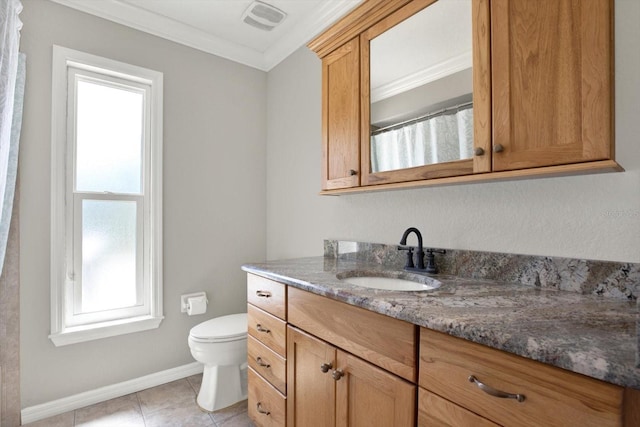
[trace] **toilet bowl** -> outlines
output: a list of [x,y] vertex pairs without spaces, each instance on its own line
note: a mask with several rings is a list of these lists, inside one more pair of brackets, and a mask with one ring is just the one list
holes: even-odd
[[247,313],[241,313],[214,318],[197,325],[190,330],[188,344],[192,355],[196,361],[204,364],[204,368],[201,387],[197,397],[197,403],[201,409],[211,412],[224,408],[247,398]]

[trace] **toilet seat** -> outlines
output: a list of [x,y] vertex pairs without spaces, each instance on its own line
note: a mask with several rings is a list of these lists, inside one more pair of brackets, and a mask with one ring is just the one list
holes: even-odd
[[218,317],[204,322],[197,325],[190,330],[190,338],[197,342],[223,342],[234,341],[246,338],[248,329],[247,324],[247,313],[240,313]]

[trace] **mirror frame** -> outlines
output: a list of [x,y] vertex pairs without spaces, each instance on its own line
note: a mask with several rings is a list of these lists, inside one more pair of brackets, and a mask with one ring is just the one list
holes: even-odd
[[361,169],[360,186],[368,186],[415,181],[458,176],[491,171],[491,77],[490,50],[490,17],[489,0],[472,0],[472,46],[473,68],[474,150],[482,149],[482,154],[475,154],[472,159],[467,159],[375,173],[371,171],[370,98],[370,41],[376,37],[439,0],[414,0],[367,29],[360,34],[361,83],[361,135],[360,139],[361,149]]

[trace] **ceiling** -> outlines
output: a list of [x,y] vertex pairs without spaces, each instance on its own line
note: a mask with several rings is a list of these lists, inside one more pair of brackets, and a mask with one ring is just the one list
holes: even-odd
[[242,21],[242,15],[254,0],[50,0],[63,5],[182,44],[265,71],[270,69],[364,0],[264,0],[264,2],[284,11],[287,15],[280,25],[270,31],[261,30],[248,25]]

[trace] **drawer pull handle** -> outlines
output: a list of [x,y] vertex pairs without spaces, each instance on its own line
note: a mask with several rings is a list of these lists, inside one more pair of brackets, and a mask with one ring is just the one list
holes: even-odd
[[266,298],[270,298],[271,296],[271,292],[267,291],[259,290],[256,291],[256,296]]
[[344,375],[344,374],[343,370],[339,369],[338,370],[334,370],[332,373],[332,378],[337,381],[341,379]]
[[262,414],[266,415],[270,415],[270,411],[262,409],[262,406],[260,402],[258,402],[257,405],[257,411]]
[[257,364],[262,367],[266,368],[270,368],[270,364],[264,362],[262,358],[261,357],[257,357],[256,360]]
[[332,363],[323,363],[320,367],[320,368],[323,373],[327,373],[333,366],[332,367]]
[[261,324],[257,324],[256,327],[256,328],[258,332],[269,333],[271,332],[270,329],[264,328]]
[[468,377],[469,382],[476,383],[474,384],[484,392],[492,396],[500,398],[505,398],[514,399],[522,403],[525,399],[525,395],[519,394],[513,394],[504,392],[493,388],[479,381],[473,374]]

